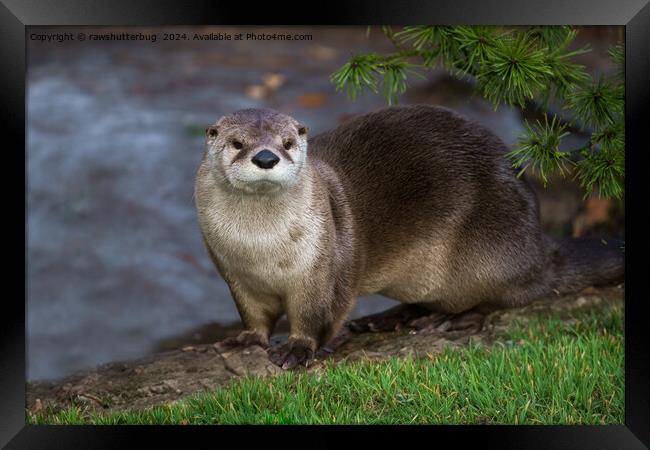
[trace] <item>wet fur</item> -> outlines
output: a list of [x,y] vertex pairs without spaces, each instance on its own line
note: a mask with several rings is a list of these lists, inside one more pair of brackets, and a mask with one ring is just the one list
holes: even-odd
[[[590,285],[619,281],[623,275],[623,253],[617,248],[593,241],[555,241],[542,233],[536,196],[524,179],[518,178],[504,154],[508,149],[491,131],[445,108],[418,105],[389,108],[353,119],[335,129],[308,140],[306,159],[296,158],[302,164],[291,183],[276,193],[255,195],[234,189],[214,172],[220,171],[207,151],[197,176],[195,191],[202,233],[215,265],[229,285],[246,329],[261,343],[266,345],[276,319],[286,311],[291,327],[290,342],[315,350],[335,334],[359,295],[380,293],[405,303],[418,303],[438,312],[459,313],[479,306],[504,307],[523,305],[552,292],[571,292]],[[266,132],[274,136],[274,128],[297,130],[302,126],[292,119],[269,110],[251,110],[270,124]]]

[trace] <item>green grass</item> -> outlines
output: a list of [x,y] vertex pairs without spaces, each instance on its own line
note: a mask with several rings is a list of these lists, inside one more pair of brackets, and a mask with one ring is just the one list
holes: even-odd
[[579,314],[570,324],[553,317],[533,318],[527,324],[517,323],[509,330],[503,341],[490,346],[473,344],[461,349],[447,349],[443,353],[419,359],[394,359],[384,362],[363,361],[351,363],[328,364],[322,373],[285,373],[275,379],[243,378],[213,392],[197,394],[179,403],[147,410],[105,414],[86,412],[77,408],[28,418],[29,423],[83,424],[414,424],[500,423],[505,424],[600,424],[623,423],[624,416],[623,339],[622,313],[619,308]]

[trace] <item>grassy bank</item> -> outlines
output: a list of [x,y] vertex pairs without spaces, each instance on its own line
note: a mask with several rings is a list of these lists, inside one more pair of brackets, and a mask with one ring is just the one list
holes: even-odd
[[617,308],[580,314],[568,323],[555,318],[534,318],[526,324],[514,324],[502,341],[490,346],[473,344],[461,349],[449,349],[440,354],[418,359],[329,364],[321,373],[286,373],[274,379],[244,378],[214,392],[198,394],[176,404],[147,410],[107,414],[89,413],[76,408],[26,417],[30,423],[79,424],[372,424],[489,423],[522,424],[601,424],[622,423],[624,418],[623,339],[622,311]]

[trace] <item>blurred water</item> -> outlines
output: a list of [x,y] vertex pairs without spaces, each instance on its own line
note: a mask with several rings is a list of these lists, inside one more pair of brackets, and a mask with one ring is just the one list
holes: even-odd
[[[374,110],[386,106],[380,95],[365,95],[353,104],[342,94],[335,94],[328,78],[354,52],[381,51],[390,47],[376,31],[367,39],[365,27],[341,29],[321,27],[303,30],[314,34],[313,42],[168,43],[108,42],[94,43],[30,43],[28,51],[28,222],[28,267],[27,342],[29,379],[54,378],[109,360],[137,357],[149,352],[158,341],[211,322],[227,324],[239,319],[227,287],[216,273],[201,242],[192,199],[194,175],[202,153],[203,129],[223,114],[245,107],[269,106],[290,113],[308,125],[314,133],[333,127],[346,115]],[[508,142],[513,142],[521,124],[519,113],[508,109],[493,110],[479,99],[453,97],[450,106],[485,123]],[[274,94],[263,98],[251,97],[249,86],[260,84],[267,73],[281,74],[286,80]],[[370,313],[394,304],[383,297],[362,300],[353,315]],[[424,90],[421,97],[407,97],[405,102],[428,101],[428,81],[414,78],[411,84]]]

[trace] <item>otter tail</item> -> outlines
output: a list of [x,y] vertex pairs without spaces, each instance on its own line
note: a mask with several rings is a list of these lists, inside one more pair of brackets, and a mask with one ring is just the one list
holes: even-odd
[[553,240],[549,237],[551,250],[549,254],[551,271],[550,288],[562,294],[576,292],[587,287],[612,284],[622,282],[624,278],[624,242],[619,240],[594,238],[572,238]]

